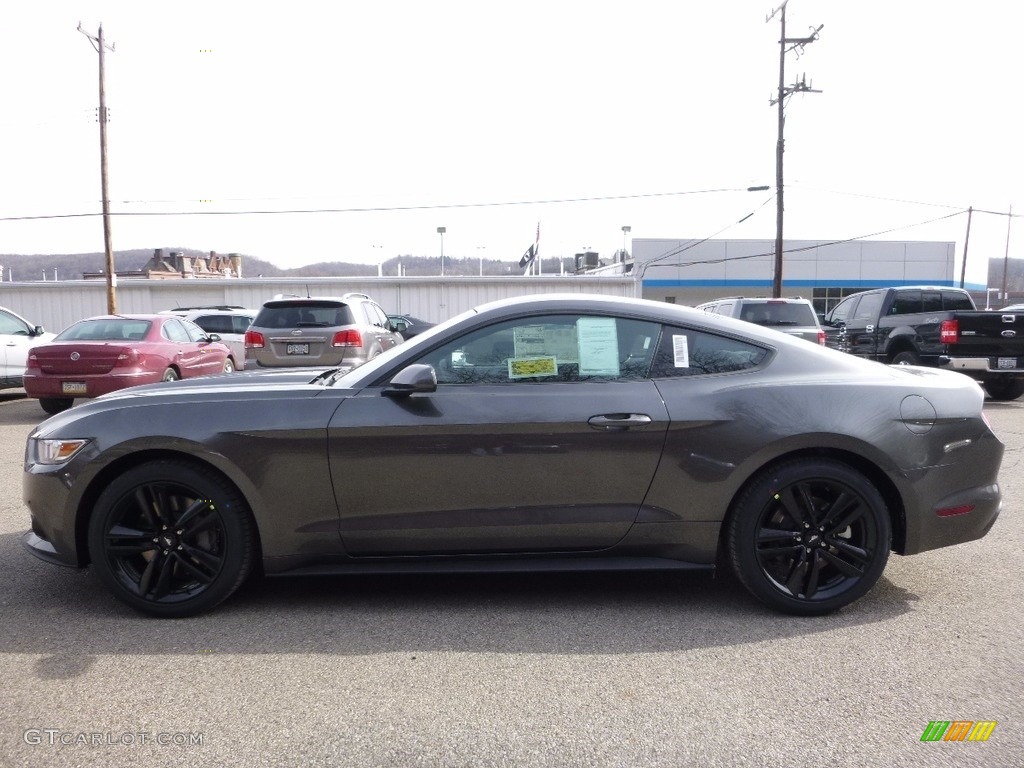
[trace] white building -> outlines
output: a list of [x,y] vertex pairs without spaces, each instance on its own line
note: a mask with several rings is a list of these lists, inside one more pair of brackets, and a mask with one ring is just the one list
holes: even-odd
[[[819,313],[829,310],[845,295],[875,287],[924,284],[946,286],[959,286],[959,275],[954,273],[955,242],[872,241],[864,240],[844,242],[787,240],[784,244],[782,296],[812,298]],[[730,295],[763,296],[772,294],[775,240],[704,240],[635,238],[632,242],[632,275],[641,283],[643,298],[690,305]],[[964,285],[970,290],[984,292],[986,286]]]

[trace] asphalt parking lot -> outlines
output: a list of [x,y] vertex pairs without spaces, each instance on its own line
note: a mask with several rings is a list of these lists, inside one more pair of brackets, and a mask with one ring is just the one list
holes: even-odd
[[[290,579],[255,582],[212,614],[185,620],[144,619],[110,597],[91,574],[46,565],[24,552],[18,539],[29,523],[20,497],[24,437],[45,416],[36,402],[0,392],[0,766],[727,766],[1019,766],[1024,764],[1024,581],[1021,574],[1024,539],[1024,402],[986,403],[987,416],[1007,448],[1001,474],[1005,507],[993,531],[981,541],[908,558],[893,557],[877,588],[853,606],[831,617],[796,619],[764,610],[733,579],[679,574]],[[996,721],[987,742],[920,741],[929,721]]]

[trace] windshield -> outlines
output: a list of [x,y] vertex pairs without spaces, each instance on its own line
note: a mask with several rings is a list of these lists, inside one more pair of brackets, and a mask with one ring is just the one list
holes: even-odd
[[78,322],[61,332],[53,341],[73,341],[96,340],[110,341],[139,340],[144,339],[150,327],[151,323],[145,320],[114,318]]
[[366,383],[373,380],[380,370],[387,367],[394,357],[404,354],[413,348],[424,350],[433,344],[437,336],[445,334],[447,329],[476,314],[477,309],[471,309],[422,332],[411,340],[398,345],[389,349],[368,362],[329,382],[331,386],[342,388],[354,388],[367,385]]

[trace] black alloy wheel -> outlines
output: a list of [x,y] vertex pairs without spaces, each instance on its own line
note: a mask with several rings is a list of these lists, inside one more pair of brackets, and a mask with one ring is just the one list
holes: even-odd
[[163,617],[183,617],[209,610],[231,595],[250,574],[256,553],[254,527],[249,510],[239,493],[212,470],[186,462],[155,461],[130,469],[111,483],[98,498],[89,526],[88,539],[90,558],[99,577],[118,599],[141,611]]
[[862,474],[842,462],[825,459],[800,459],[778,465],[757,477],[743,493],[735,507],[729,526],[729,554],[736,574],[747,589],[768,606],[796,615],[820,615],[842,608],[865,594],[878,580],[887,562],[891,543],[891,522],[886,504],[873,484]]

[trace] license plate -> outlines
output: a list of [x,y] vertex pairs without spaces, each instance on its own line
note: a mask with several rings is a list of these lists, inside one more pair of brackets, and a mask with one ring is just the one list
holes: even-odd
[[289,355],[309,355],[309,343],[304,343],[302,344],[288,344],[286,348],[286,353]]
[[62,382],[62,394],[86,394],[87,391],[86,382]]
[[998,369],[1017,369],[1017,358],[1003,357],[999,357],[997,364]]

